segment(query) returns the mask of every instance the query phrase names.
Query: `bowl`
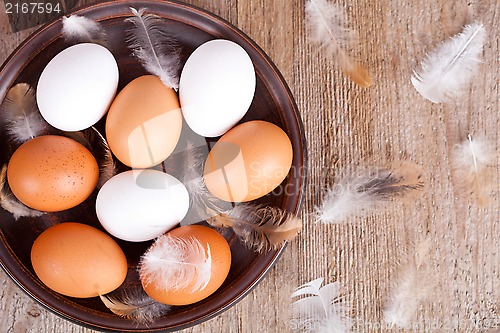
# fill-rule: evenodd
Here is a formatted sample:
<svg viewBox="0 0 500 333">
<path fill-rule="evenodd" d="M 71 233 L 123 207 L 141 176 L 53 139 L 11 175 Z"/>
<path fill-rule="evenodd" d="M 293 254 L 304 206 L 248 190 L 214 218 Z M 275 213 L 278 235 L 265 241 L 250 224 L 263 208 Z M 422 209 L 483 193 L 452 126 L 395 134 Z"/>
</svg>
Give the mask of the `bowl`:
<svg viewBox="0 0 500 333">
<path fill-rule="evenodd" d="M 163 316 L 148 324 L 142 324 L 113 314 L 105 307 L 99 298 L 80 299 L 63 296 L 47 288 L 35 275 L 30 259 L 31 246 L 38 235 L 51 225 L 66 221 L 82 222 L 102 229 L 97 219 L 94 206 L 97 190 L 81 205 L 66 211 L 49 214 L 36 218 L 21 218 L 16 221 L 11 214 L 0 208 L 0 264 L 17 285 L 40 304 L 60 316 L 81 325 L 98 330 L 116 332 L 148 332 L 173 331 L 195 325 L 223 312 L 240 300 L 261 281 L 283 251 L 286 246 L 264 253 L 257 253 L 247 248 L 230 229 L 217 229 L 230 243 L 232 255 L 231 269 L 223 285 L 213 294 L 200 302 L 190 305 L 173 307 Z M 234 41 L 244 48 L 251 57 L 256 71 L 257 83 L 254 99 L 248 112 L 241 122 L 257 119 L 269 121 L 281 127 L 288 135 L 292 143 L 294 157 L 289 175 L 275 191 L 257 200 L 258 204 L 277 206 L 295 214 L 299 210 L 305 187 L 306 171 L 306 146 L 303 128 L 294 99 L 285 81 L 274 64 L 259 46 L 241 31 L 216 15 L 190 5 L 172 1 L 122 1 L 118 0 L 91 5 L 77 10 L 71 14 L 81 15 L 100 22 L 106 30 L 108 47 L 118 62 L 120 74 L 119 90 L 134 78 L 147 73 L 130 52 L 125 43 L 125 30 L 131 25 L 124 20 L 132 15 L 130 7 L 147 8 L 147 12 L 155 14 L 163 18 L 182 46 L 182 61 L 186 60 L 196 47 L 207 41 L 218 38 Z M 37 30 L 15 50 L 0 68 L 0 104 L 8 91 L 16 83 L 26 82 L 35 87 L 42 70 L 57 53 L 70 46 L 61 36 L 62 21 L 61 17 Z M 138 285 L 137 264 L 141 255 L 152 242 L 133 243 L 117 240 L 127 256 L 129 263 L 129 273 L 123 287 Z M 15 147 L 1 131 L 0 138 L 0 163 L 6 164 Z M 102 119 L 96 126 L 102 129 L 104 125 Z"/>
</svg>

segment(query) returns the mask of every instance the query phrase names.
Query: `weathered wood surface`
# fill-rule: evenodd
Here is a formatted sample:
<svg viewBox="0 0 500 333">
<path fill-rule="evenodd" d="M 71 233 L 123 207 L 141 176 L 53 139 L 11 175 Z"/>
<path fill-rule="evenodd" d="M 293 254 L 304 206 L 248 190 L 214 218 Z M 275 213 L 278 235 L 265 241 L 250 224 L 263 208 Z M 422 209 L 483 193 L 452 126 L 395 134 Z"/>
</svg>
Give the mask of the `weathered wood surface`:
<svg viewBox="0 0 500 333">
<path fill-rule="evenodd" d="M 341 1 L 361 37 L 362 62 L 373 74 L 376 83 L 369 89 L 359 88 L 346 79 L 330 59 L 316 49 L 306 37 L 304 7 L 304 0 L 186 0 L 219 15 L 239 27 L 260 45 L 273 60 L 289 84 L 300 109 L 305 128 L 309 155 L 309 175 L 307 191 L 302 211 L 305 227 L 299 238 L 289 245 L 284 254 L 262 283 L 242 301 L 221 315 L 186 332 L 294 332 L 294 322 L 289 320 L 289 297 L 295 287 L 320 276 L 329 281 L 339 281 L 353 310 L 356 332 L 398 331 L 379 328 L 391 283 L 397 277 L 399 265 L 413 250 L 413 244 L 427 234 L 432 244 L 429 259 L 437 286 L 431 299 L 421 305 L 413 324 L 416 332 L 498 332 L 500 325 L 500 224 L 499 175 L 497 167 L 491 181 L 496 191 L 489 206 L 481 208 L 457 192 L 450 165 L 450 150 L 469 133 L 485 135 L 498 152 L 500 140 L 499 95 L 499 57 L 500 7 L 496 0 L 404 0 L 400 1 L 372 0 Z M 321 201 L 325 186 L 332 183 L 338 170 L 360 166 L 384 165 L 394 160 L 409 160 L 422 165 L 428 185 L 427 192 L 413 203 L 405 205 L 396 204 L 389 209 L 367 218 L 354 219 L 347 225 L 317 225 L 310 214 Z M 419 96 L 408 79 L 426 52 L 448 37 L 460 31 L 463 25 L 476 20 L 484 24 L 489 36 L 479 74 L 460 102 L 445 105 L 433 104 Z M 92 331 L 67 322 L 39 306 L 21 291 L 2 271 L 0 275 L 0 332 L 48 332 L 87 333 Z M 32 30 L 12 33 L 3 4 L 0 0 L 0 63 Z"/>
</svg>

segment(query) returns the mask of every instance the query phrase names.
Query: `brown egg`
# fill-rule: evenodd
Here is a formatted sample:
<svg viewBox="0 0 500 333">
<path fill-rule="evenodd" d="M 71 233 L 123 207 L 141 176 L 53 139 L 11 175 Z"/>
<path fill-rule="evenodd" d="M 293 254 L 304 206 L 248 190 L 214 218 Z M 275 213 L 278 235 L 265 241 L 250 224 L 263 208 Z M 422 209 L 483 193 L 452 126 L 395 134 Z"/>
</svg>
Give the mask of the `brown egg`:
<svg viewBox="0 0 500 333">
<path fill-rule="evenodd" d="M 149 296 L 159 302 L 170 305 L 185 305 L 197 302 L 207 297 L 216 291 L 222 284 L 228 275 L 231 264 L 231 253 L 230 248 L 226 240 L 216 231 L 208 227 L 196 225 L 190 225 L 177 228 L 167 233 L 167 235 L 184 239 L 193 238 L 198 240 L 203 246 L 206 252 L 209 245 L 212 262 L 211 263 L 211 276 L 206 287 L 200 290 L 194 291 L 191 284 L 184 288 L 176 290 L 162 288 L 154 283 L 147 284 L 145 281 L 149 278 L 141 268 L 141 281 L 144 289 Z"/>
<path fill-rule="evenodd" d="M 249 121 L 233 128 L 221 137 L 211 150 L 207 158 L 204 171 L 204 178 L 206 186 L 213 195 L 225 201 L 240 202 L 250 201 L 263 196 L 274 190 L 286 177 L 290 169 L 293 156 L 292 146 L 290 140 L 284 131 L 274 124 L 263 121 Z"/>
<path fill-rule="evenodd" d="M 125 279 L 128 268 L 125 255 L 117 243 L 105 233 L 93 227 L 81 223 L 65 222 L 51 227 L 40 234 L 34 243 L 31 252 L 31 261 L 36 274 L 43 283 L 51 289 L 66 296 L 82 298 L 94 297 L 108 293 L 119 287 Z"/>
<path fill-rule="evenodd" d="M 9 161 L 7 173 L 8 181 L 13 193 L 21 202 L 30 207 L 41 211 L 54 212 L 71 208 L 79 204 L 89 197 L 97 185 L 99 174 L 98 164 L 89 150 L 79 143 L 71 139 L 60 136 L 48 135 L 35 138 L 26 142 L 16 150 Z"/>
<path fill-rule="evenodd" d="M 126 165 L 136 168 L 146 168 L 154 166 L 160 163 L 170 155 L 176 146 L 180 136 L 182 127 L 182 117 L 178 97 L 174 90 L 165 86 L 157 76 L 147 75 L 132 80 L 118 95 L 113 102 L 109 110 L 106 122 L 106 135 L 111 150 L 120 161 Z"/>
</svg>

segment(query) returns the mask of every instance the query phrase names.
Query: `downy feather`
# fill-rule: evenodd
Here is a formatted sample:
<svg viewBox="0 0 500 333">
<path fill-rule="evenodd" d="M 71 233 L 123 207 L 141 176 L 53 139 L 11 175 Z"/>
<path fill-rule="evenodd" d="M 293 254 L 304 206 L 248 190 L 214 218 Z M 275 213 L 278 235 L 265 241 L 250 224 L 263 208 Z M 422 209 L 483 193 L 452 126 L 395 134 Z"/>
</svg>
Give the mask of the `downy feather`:
<svg viewBox="0 0 500 333">
<path fill-rule="evenodd" d="M 36 98 L 34 90 L 27 83 L 19 83 L 10 89 L 7 94 L 3 104 L 1 106 L 2 121 L 5 125 L 7 133 L 12 139 L 19 143 L 22 143 L 47 132 L 50 128 L 47 122 L 44 120 L 39 112 L 36 102 Z"/>
<path fill-rule="evenodd" d="M 435 279 L 432 277 L 429 265 L 429 255 L 431 244 L 427 238 L 416 245 L 415 251 L 406 264 L 401 267 L 397 281 L 393 284 L 390 292 L 390 296 L 384 307 L 384 320 L 389 324 L 401 328 L 406 327 L 414 318 L 421 303 L 429 297 L 435 285 Z"/>
<path fill-rule="evenodd" d="M 137 57 L 147 71 L 152 74 L 158 76 L 165 86 L 178 90 L 180 63 L 180 47 L 174 37 L 162 28 L 163 22 L 158 16 L 151 14 L 144 14 L 145 8 L 138 10 L 130 8 L 134 16 L 125 20 L 135 26 L 127 31 L 127 44 L 132 51 L 134 56 Z"/>
<path fill-rule="evenodd" d="M 4 209 L 12 214 L 15 220 L 19 219 L 21 217 L 38 217 L 44 214 L 43 212 L 30 208 L 26 206 L 22 203 L 14 196 L 9 187 L 7 181 L 7 165 L 4 165 L 0 172 L 0 204 Z"/>
<path fill-rule="evenodd" d="M 357 43 L 357 33 L 348 26 L 346 13 L 343 9 L 335 4 L 328 3 L 326 0 L 308 0 L 306 3 L 306 13 L 307 23 L 313 40 L 317 43 L 335 58 L 343 72 L 354 82 L 362 87 L 367 87 L 371 86 L 373 82 L 368 71 L 355 60 L 350 54 L 352 49 Z"/>
<path fill-rule="evenodd" d="M 353 175 L 345 176 L 337 182 L 326 193 L 321 206 L 315 208 L 315 214 L 318 221 L 325 223 L 344 223 L 345 220 L 353 216 L 364 217 L 372 214 L 375 210 L 385 208 L 385 204 L 397 198 L 405 198 L 419 192 L 424 186 L 420 167 L 412 163 L 405 162 L 390 168 L 376 168 L 369 170 L 360 171 Z"/>
<path fill-rule="evenodd" d="M 66 42 L 71 42 L 80 43 L 85 42 L 101 44 L 105 42 L 105 33 L 100 24 L 94 20 L 81 16 L 76 15 L 72 15 L 68 17 L 63 17 L 62 21 L 63 25 L 62 31 L 62 35 Z"/>
<path fill-rule="evenodd" d="M 299 328 L 303 331 L 319 333 L 340 333 L 349 332 L 352 326 L 353 322 L 350 317 L 351 307 L 341 298 L 340 285 L 337 281 L 321 287 L 324 280 L 322 277 L 302 285 L 291 295 L 292 300 L 298 299 L 291 304 L 292 316 Z"/>
<path fill-rule="evenodd" d="M 237 236 L 244 242 L 246 246 L 259 252 L 268 251 L 279 247 L 286 241 L 293 239 L 301 231 L 302 223 L 300 219 L 287 212 L 275 207 L 264 207 L 243 203 L 234 205 L 214 197 L 206 187 L 203 178 L 203 163 L 204 159 L 199 149 L 189 141 L 186 148 L 186 167 L 180 179 L 186 187 L 190 196 L 191 203 L 190 214 L 180 223 L 184 225 L 195 223 L 205 220 L 214 227 L 231 227 Z"/>
<path fill-rule="evenodd" d="M 105 306 L 113 313 L 132 320 L 139 323 L 146 324 L 150 324 L 157 318 L 161 317 L 167 313 L 171 307 L 167 305 L 158 302 L 152 299 L 144 292 L 142 288 L 138 288 L 129 290 L 118 298 L 109 294 L 99 296 L 100 297 Z"/>
<path fill-rule="evenodd" d="M 207 243 L 205 248 L 197 239 L 191 238 L 186 240 L 168 235 L 164 235 L 157 238 L 155 242 L 146 252 L 141 259 L 140 263 L 139 272 L 142 280 L 146 285 L 153 284 L 162 289 L 174 291 L 189 288 L 187 292 L 194 292 L 205 289 L 211 277 L 212 258 L 211 256 L 210 247 Z"/>
<path fill-rule="evenodd" d="M 492 173 L 496 155 L 493 149 L 488 141 L 481 137 L 473 139 L 469 134 L 468 137 L 464 142 L 455 146 L 452 152 L 452 167 L 455 181 L 459 193 L 465 193 L 476 199 L 481 206 L 489 202 L 489 198 L 488 191 L 491 185 Z"/>
<path fill-rule="evenodd" d="M 185 167 L 180 179 L 188 191 L 190 199 L 190 209 L 186 217 L 181 221 L 181 225 L 188 225 L 204 221 L 220 214 L 232 208 L 232 203 L 221 200 L 212 195 L 205 185 L 203 175 L 203 169 L 204 159 L 203 151 L 208 151 L 208 148 L 204 146 L 195 147 L 191 141 L 188 140 L 185 153 Z"/>
<path fill-rule="evenodd" d="M 106 140 L 102 134 L 93 126 L 91 128 L 97 136 L 100 146 L 103 150 L 102 161 L 99 161 L 99 168 L 100 169 L 99 176 L 99 180 L 97 186 L 98 190 L 112 177 L 117 174 L 116 164 L 113 158 L 113 155 L 109 146 Z"/>
<path fill-rule="evenodd" d="M 264 206 L 258 206 L 246 203 L 242 203 L 229 210 L 206 221 L 210 224 L 217 227 L 231 227 L 235 233 L 244 243 L 248 247 L 258 252 L 263 252 L 278 248 L 286 242 L 291 240 L 296 237 L 302 228 L 302 223 L 301 219 L 288 212 L 276 207 Z"/>
<path fill-rule="evenodd" d="M 435 103 L 441 103 L 456 100 L 462 92 L 464 87 L 469 83 L 477 71 L 484 43 L 486 39 L 486 33 L 482 24 L 478 23 L 465 26 L 463 31 L 448 40 L 429 53 L 427 57 L 422 63 L 421 70 L 417 70 L 411 78 L 411 81 L 416 90 L 425 98 Z"/>
</svg>

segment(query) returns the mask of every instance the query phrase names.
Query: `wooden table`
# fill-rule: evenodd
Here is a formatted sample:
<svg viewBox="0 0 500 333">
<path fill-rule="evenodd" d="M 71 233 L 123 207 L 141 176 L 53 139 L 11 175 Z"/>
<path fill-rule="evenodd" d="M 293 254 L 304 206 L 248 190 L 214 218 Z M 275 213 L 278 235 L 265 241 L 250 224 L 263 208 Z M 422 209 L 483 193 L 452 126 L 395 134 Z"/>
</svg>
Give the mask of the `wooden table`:
<svg viewBox="0 0 500 333">
<path fill-rule="evenodd" d="M 360 332 L 380 332 L 384 308 L 392 282 L 396 281 L 402 264 L 414 253 L 414 244 L 427 235 L 431 245 L 427 262 L 431 268 L 435 289 L 430 298 L 419 305 L 413 323 L 418 332 L 500 332 L 500 214 L 498 156 L 500 137 L 499 97 L 500 7 L 496 0 L 370 0 L 340 1 L 361 37 L 361 62 L 373 73 L 374 85 L 366 90 L 356 86 L 343 75 L 333 61 L 314 46 L 306 36 L 304 0 L 186 0 L 191 4 L 204 8 L 226 19 L 244 31 L 264 49 L 281 71 L 295 96 L 305 127 L 309 157 L 308 186 L 301 214 L 305 225 L 302 234 L 289 245 L 282 257 L 261 284 L 239 303 L 221 315 L 185 332 L 296 332 L 289 315 L 290 295 L 297 286 L 322 276 L 328 282 L 339 281 L 352 311 L 356 330 Z M 395 160 L 408 160 L 421 165 L 427 185 L 427 191 L 409 204 L 395 204 L 366 218 L 351 218 L 346 225 L 326 225 L 317 223 L 311 214 L 322 199 L 325 187 L 333 182 L 342 170 L 371 166 L 384 166 Z M 477 20 L 485 25 L 488 35 L 479 72 L 459 102 L 444 104 L 433 104 L 419 95 L 410 83 L 410 76 L 428 50 L 461 30 L 463 25 Z M 497 152 L 491 182 L 494 191 L 490 205 L 481 208 L 457 191 L 450 165 L 451 151 L 468 133 L 485 136 Z M 2 271 L 0 275 L 0 332 L 61 332 L 72 333 L 93 331 L 70 323 L 47 311 L 24 294 Z M 34 28 L 13 32 L 0 0 L 0 63 L 32 32 Z M 78 1 L 80 5 L 92 1 Z"/>
</svg>

